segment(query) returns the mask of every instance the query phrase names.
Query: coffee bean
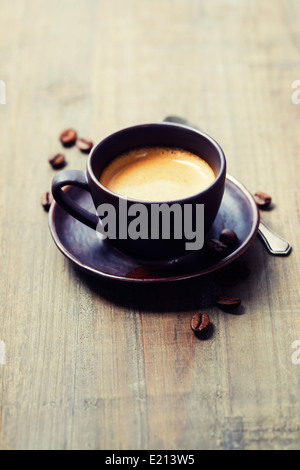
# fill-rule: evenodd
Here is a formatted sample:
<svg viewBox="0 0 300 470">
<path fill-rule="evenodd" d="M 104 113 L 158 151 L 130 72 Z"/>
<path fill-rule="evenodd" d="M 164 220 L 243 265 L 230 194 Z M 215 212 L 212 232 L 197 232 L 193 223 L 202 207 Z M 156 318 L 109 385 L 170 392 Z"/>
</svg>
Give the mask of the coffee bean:
<svg viewBox="0 0 300 470">
<path fill-rule="evenodd" d="M 226 228 L 225 229 L 224 228 L 220 234 L 219 239 L 222 243 L 223 243 L 229 247 L 231 247 L 237 244 L 238 240 L 237 234 L 236 234 L 234 230 Z"/>
<path fill-rule="evenodd" d="M 220 241 L 216 239 L 210 239 L 205 241 L 205 245 L 209 250 L 212 253 L 220 255 L 227 252 L 228 248 L 228 246 Z"/>
<path fill-rule="evenodd" d="M 52 195 L 50 192 L 46 192 L 42 194 L 41 199 L 41 204 L 45 211 L 45 212 L 49 212 L 50 207 L 53 200 L 53 196 Z"/>
<path fill-rule="evenodd" d="M 142 279 L 151 277 L 154 271 L 151 266 L 145 265 L 141 265 L 143 266 L 139 266 L 130 271 L 126 274 L 126 277 L 137 279 Z"/>
<path fill-rule="evenodd" d="M 239 297 L 231 295 L 219 295 L 216 301 L 219 307 L 223 308 L 224 309 L 234 309 L 238 307 L 241 303 L 241 299 Z"/>
<path fill-rule="evenodd" d="M 263 192 L 256 192 L 254 196 L 255 201 L 258 206 L 264 208 L 264 207 L 268 207 L 271 203 L 272 199 L 271 196 Z"/>
<path fill-rule="evenodd" d="M 203 332 L 207 330 L 210 324 L 210 318 L 208 314 L 206 314 L 196 313 L 192 318 L 191 323 L 191 327 L 193 331 L 199 333 L 199 332 Z"/>
<path fill-rule="evenodd" d="M 92 141 L 88 139 L 81 138 L 76 140 L 76 145 L 81 152 L 85 153 L 89 153 L 93 147 L 93 145 L 94 145 Z"/>
<path fill-rule="evenodd" d="M 65 156 L 62 154 L 59 153 L 54 155 L 49 158 L 49 162 L 53 169 L 59 169 L 65 166 L 66 164 Z"/>
<path fill-rule="evenodd" d="M 77 132 L 73 129 L 66 129 L 61 133 L 59 138 L 64 147 L 70 147 L 74 145 L 76 141 L 77 137 Z"/>
</svg>

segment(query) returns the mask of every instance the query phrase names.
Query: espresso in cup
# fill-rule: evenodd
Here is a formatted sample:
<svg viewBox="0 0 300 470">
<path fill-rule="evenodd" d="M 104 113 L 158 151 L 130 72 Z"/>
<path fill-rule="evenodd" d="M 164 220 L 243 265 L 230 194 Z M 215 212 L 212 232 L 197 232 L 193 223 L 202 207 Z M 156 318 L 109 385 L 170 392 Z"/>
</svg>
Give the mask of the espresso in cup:
<svg viewBox="0 0 300 470">
<path fill-rule="evenodd" d="M 222 149 L 213 139 L 202 132 L 180 125 L 168 123 L 151 123 L 133 126 L 120 130 L 106 137 L 93 148 L 88 158 L 86 172 L 77 170 L 64 170 L 56 175 L 52 184 L 53 197 L 63 209 L 78 220 L 94 230 L 108 235 L 108 240 L 99 239 L 99 257 L 106 242 L 111 243 L 120 250 L 143 259 L 170 259 L 201 248 L 202 241 L 212 225 L 220 206 L 224 191 L 226 174 L 226 161 Z M 95 207 L 90 211 L 79 205 L 64 188 L 72 185 L 89 192 Z"/>
<path fill-rule="evenodd" d="M 212 184 L 215 179 L 215 173 L 208 163 L 200 157 L 186 150 L 178 148 L 155 146 L 148 146 L 131 150 L 120 155 L 115 158 L 105 167 L 100 176 L 100 183 L 112 192 L 128 198 L 142 201 L 159 202 L 170 201 L 190 197 L 202 191 Z"/>
</svg>

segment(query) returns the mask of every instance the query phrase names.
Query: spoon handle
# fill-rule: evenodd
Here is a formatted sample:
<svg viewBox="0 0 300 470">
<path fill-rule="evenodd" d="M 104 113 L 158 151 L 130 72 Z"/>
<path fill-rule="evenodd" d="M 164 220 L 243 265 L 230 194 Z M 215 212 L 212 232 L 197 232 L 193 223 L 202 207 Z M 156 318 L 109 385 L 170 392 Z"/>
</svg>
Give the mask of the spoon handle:
<svg viewBox="0 0 300 470">
<path fill-rule="evenodd" d="M 270 253 L 277 255 L 288 255 L 290 252 L 292 247 L 291 247 L 290 243 L 271 230 L 263 221 L 260 221 L 258 233 L 265 244 Z M 197 127 L 187 120 L 178 116 L 168 116 L 162 120 L 165 122 L 175 123 L 187 126 L 193 128 L 197 129 Z"/>
<path fill-rule="evenodd" d="M 261 238 L 270 252 L 275 255 L 288 255 L 291 250 L 291 246 L 289 242 L 281 237 L 272 230 L 262 221 L 260 221 L 259 228 L 258 232 Z"/>
</svg>

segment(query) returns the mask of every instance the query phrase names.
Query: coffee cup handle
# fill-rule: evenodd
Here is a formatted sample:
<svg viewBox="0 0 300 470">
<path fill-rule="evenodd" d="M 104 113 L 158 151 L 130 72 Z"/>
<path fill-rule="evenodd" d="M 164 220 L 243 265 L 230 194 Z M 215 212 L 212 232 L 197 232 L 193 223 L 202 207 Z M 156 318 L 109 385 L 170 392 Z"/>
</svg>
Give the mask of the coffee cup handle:
<svg viewBox="0 0 300 470">
<path fill-rule="evenodd" d="M 57 203 L 59 205 L 68 213 L 81 222 L 93 229 L 95 229 L 99 223 L 99 217 L 85 209 L 72 200 L 68 194 L 62 189 L 66 186 L 76 186 L 86 191 L 90 192 L 86 172 L 78 170 L 65 170 L 56 174 L 52 183 L 52 193 L 53 197 Z"/>
</svg>

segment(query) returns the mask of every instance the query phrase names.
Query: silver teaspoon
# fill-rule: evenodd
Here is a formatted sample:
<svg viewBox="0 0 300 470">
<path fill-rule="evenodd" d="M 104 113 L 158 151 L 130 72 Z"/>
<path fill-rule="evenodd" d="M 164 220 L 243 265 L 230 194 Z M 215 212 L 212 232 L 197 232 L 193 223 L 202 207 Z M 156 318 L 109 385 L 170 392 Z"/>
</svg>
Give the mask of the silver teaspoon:
<svg viewBox="0 0 300 470">
<path fill-rule="evenodd" d="M 258 232 L 265 245 L 270 253 L 274 255 L 288 255 L 291 251 L 292 248 L 289 242 L 277 234 L 272 230 L 261 220 L 259 226 Z M 175 123 L 196 129 L 200 129 L 187 120 L 183 118 L 176 116 L 167 116 L 167 117 L 162 120 L 165 122 Z"/>
</svg>

